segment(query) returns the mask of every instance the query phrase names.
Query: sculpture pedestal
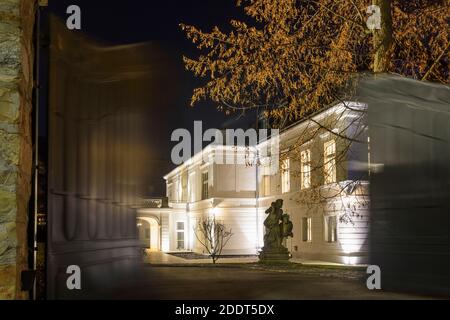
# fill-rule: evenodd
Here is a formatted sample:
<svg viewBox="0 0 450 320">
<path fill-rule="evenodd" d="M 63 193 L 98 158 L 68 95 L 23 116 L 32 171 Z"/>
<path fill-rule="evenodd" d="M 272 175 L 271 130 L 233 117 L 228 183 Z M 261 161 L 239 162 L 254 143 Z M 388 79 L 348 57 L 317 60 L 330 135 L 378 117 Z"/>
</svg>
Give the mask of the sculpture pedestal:
<svg viewBox="0 0 450 320">
<path fill-rule="evenodd" d="M 262 263 L 272 264 L 275 263 L 289 263 L 289 260 L 291 257 L 287 249 L 283 247 L 284 248 L 274 249 L 267 249 L 263 248 L 259 255 L 259 262 Z"/>
</svg>

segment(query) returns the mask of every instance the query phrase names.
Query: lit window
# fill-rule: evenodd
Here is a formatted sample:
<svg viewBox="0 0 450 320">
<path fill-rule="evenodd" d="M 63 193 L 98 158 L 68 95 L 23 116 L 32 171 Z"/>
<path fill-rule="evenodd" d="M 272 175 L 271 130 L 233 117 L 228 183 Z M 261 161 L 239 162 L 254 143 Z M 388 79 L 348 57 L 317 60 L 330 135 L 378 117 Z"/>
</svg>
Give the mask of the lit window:
<svg viewBox="0 0 450 320">
<path fill-rule="evenodd" d="M 208 186 L 209 182 L 208 181 L 208 172 L 203 172 L 202 175 L 202 200 L 207 199 L 208 199 Z"/>
<path fill-rule="evenodd" d="M 177 250 L 181 250 L 185 249 L 185 237 L 184 222 L 177 222 L 176 224 L 177 228 L 176 233 L 177 231 Z"/>
<path fill-rule="evenodd" d="M 311 242 L 312 240 L 312 218 L 309 218 L 306 217 L 302 218 L 302 241 L 307 242 Z"/>
<path fill-rule="evenodd" d="M 282 193 L 285 193 L 290 191 L 290 160 L 289 158 L 282 160 L 281 173 L 281 179 L 282 189 Z"/>
<path fill-rule="evenodd" d="M 337 217 L 335 216 L 329 216 L 325 217 L 325 241 L 330 242 L 336 242 L 337 240 Z"/>
<path fill-rule="evenodd" d="M 328 184 L 336 182 L 336 145 L 334 140 L 333 140 L 326 142 L 324 145 L 324 176 L 325 184 Z"/>
<path fill-rule="evenodd" d="M 311 184 L 311 153 L 309 149 L 301 152 L 301 189 L 303 189 L 310 188 Z"/>
<path fill-rule="evenodd" d="M 271 187 L 270 182 L 271 182 L 270 177 L 270 175 L 265 175 L 263 176 L 264 192 L 264 196 L 269 196 L 270 194 Z"/>
</svg>

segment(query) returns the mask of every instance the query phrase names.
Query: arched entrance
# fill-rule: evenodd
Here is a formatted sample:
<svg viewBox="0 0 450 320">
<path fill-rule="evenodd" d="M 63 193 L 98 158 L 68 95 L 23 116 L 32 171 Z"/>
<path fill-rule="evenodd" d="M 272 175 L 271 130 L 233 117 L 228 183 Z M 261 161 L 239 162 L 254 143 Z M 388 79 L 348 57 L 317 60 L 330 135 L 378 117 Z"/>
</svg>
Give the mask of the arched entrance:
<svg viewBox="0 0 450 320">
<path fill-rule="evenodd" d="M 139 238 L 143 247 L 150 249 L 152 251 L 160 251 L 160 243 L 161 245 L 160 236 L 160 225 L 159 220 L 155 217 L 147 217 L 137 216 L 137 226 Z"/>
</svg>

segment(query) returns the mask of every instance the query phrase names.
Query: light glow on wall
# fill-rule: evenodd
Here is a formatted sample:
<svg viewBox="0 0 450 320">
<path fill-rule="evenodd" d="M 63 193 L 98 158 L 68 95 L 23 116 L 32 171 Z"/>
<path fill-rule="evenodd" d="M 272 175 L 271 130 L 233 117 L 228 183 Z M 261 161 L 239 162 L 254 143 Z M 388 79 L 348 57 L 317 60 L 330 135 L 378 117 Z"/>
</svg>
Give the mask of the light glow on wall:
<svg viewBox="0 0 450 320">
<path fill-rule="evenodd" d="M 255 249 L 257 250 L 263 246 L 264 245 L 260 243 L 258 237 L 257 226 L 253 227 L 255 228 L 247 228 L 243 233 L 246 240 L 245 242 L 248 243 L 248 248 L 256 247 Z"/>
<path fill-rule="evenodd" d="M 357 232 L 356 228 L 350 224 L 344 228 L 341 222 L 339 229 L 339 235 L 338 239 L 343 252 L 347 255 L 343 259 L 344 264 L 350 264 L 348 265 L 357 264 L 360 260 L 361 250 L 363 245 L 366 240 L 361 232 Z M 343 199 L 344 210 L 358 204 L 358 199 L 354 196 L 348 196 Z M 369 234 L 364 234 L 367 239 L 368 235 Z"/>
<path fill-rule="evenodd" d="M 344 264 L 349 265 L 354 265 L 358 264 L 359 260 L 359 258 L 354 256 L 344 256 L 343 259 Z"/>
<path fill-rule="evenodd" d="M 192 216 L 194 215 L 189 215 L 188 218 L 188 242 L 189 240 L 188 249 L 190 250 L 194 250 L 194 239 L 195 235 L 196 219 Z"/>
<path fill-rule="evenodd" d="M 243 237 L 242 241 L 239 242 L 239 246 L 246 250 L 249 250 L 249 253 L 256 254 L 259 249 L 263 246 L 262 236 L 259 232 L 261 233 L 261 229 L 258 233 L 258 223 L 256 219 L 252 220 L 252 222 L 245 225 L 246 226 L 237 224 L 244 229 L 235 229 L 237 228 L 232 229 L 232 232 L 240 237 Z M 253 215 L 254 217 L 254 211 L 247 211 L 248 216 Z M 232 245 L 236 245 L 235 241 Z M 262 225 L 262 222 L 259 223 Z"/>
<path fill-rule="evenodd" d="M 161 247 L 161 251 L 165 252 L 169 252 L 170 251 L 169 240 L 168 238 L 163 238 L 162 240 Z"/>
<path fill-rule="evenodd" d="M 358 253 L 360 250 L 362 246 L 361 239 L 359 239 L 355 238 L 356 234 L 346 234 L 347 239 L 343 239 L 339 241 L 342 249 L 345 254 Z"/>
</svg>

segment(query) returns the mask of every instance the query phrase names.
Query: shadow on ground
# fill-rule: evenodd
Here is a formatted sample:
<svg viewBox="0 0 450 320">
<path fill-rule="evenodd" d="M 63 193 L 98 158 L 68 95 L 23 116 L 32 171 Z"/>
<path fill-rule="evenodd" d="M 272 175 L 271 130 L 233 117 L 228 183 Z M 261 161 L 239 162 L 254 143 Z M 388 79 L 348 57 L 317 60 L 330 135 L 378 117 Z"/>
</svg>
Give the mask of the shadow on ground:
<svg viewBox="0 0 450 320">
<path fill-rule="evenodd" d="M 407 294 L 394 293 L 377 290 L 368 290 L 365 284 L 366 276 L 365 271 L 346 268 L 300 266 L 289 268 L 266 267 L 255 264 L 227 265 L 144 265 L 130 282 L 129 286 L 97 293 L 103 298 L 112 299 L 234 299 L 284 299 L 288 300 L 305 299 L 423 299 L 423 297 Z"/>
</svg>

